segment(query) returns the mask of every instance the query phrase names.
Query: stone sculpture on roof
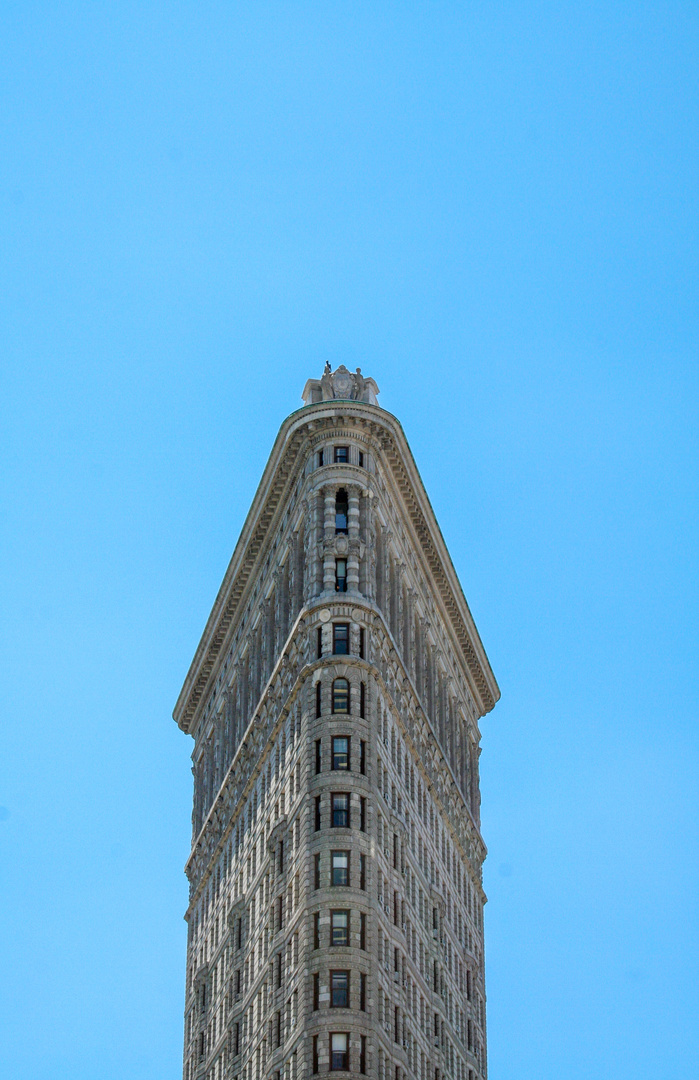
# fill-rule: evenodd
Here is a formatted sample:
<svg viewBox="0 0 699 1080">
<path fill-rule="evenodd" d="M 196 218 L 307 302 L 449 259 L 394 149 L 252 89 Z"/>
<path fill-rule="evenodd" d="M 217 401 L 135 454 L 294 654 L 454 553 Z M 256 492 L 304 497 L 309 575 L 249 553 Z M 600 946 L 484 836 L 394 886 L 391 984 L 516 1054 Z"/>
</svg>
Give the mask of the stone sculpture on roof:
<svg viewBox="0 0 699 1080">
<path fill-rule="evenodd" d="M 349 371 L 345 365 L 340 365 L 333 373 L 329 362 L 326 362 L 321 380 L 308 379 L 302 395 L 305 405 L 334 400 L 354 400 L 376 405 L 379 389 L 373 378 L 365 378 L 358 366 L 355 373 Z"/>
</svg>

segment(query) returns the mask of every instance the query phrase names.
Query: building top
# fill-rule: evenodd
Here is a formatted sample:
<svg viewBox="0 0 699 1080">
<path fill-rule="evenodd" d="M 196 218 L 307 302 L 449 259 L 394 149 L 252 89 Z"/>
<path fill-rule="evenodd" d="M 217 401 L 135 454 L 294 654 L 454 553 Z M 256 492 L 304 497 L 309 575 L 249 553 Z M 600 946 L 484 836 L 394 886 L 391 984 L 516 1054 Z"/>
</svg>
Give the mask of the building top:
<svg viewBox="0 0 699 1080">
<path fill-rule="evenodd" d="M 374 379 L 364 377 L 361 372 L 361 368 L 357 367 L 355 373 L 350 372 L 344 365 L 340 365 L 333 373 L 327 361 L 320 380 L 308 379 L 305 385 L 302 396 L 305 405 L 334 400 L 349 400 L 358 401 L 378 406 L 377 398 L 380 391 Z"/>
</svg>

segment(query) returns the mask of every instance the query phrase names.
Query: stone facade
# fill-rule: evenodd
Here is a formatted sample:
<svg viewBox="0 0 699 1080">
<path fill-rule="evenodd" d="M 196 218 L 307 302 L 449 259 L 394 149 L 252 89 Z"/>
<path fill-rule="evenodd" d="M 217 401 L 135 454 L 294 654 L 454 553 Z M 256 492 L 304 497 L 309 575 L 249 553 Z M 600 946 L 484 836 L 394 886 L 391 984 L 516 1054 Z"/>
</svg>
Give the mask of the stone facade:
<svg viewBox="0 0 699 1080">
<path fill-rule="evenodd" d="M 176 723 L 194 738 L 193 846 L 186 868 L 190 886 L 185 1015 L 184 1080 L 298 1080 L 329 1073 L 392 1080 L 486 1080 L 482 862 L 486 854 L 479 827 L 479 718 L 492 708 L 500 694 L 399 422 L 378 406 L 375 380 L 327 366 L 322 379 L 307 382 L 301 407 L 282 426 L 175 709 Z"/>
</svg>

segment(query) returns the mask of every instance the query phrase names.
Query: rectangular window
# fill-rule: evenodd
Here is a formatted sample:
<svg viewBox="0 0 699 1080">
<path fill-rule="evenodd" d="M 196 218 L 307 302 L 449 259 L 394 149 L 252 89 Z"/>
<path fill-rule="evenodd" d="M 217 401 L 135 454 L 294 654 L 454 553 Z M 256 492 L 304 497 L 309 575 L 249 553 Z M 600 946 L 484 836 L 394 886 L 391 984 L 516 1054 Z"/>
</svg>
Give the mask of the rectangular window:
<svg viewBox="0 0 699 1080">
<path fill-rule="evenodd" d="M 313 949 L 315 950 L 319 949 L 320 945 L 319 924 L 319 920 L 320 918 L 319 913 L 314 913 L 313 918 Z"/>
<path fill-rule="evenodd" d="M 360 976 L 360 1003 L 359 1005 L 360 1011 L 366 1011 L 366 975 L 362 973 Z"/>
<path fill-rule="evenodd" d="M 334 463 L 348 463 L 349 459 L 349 448 L 346 446 L 334 446 Z"/>
<path fill-rule="evenodd" d="M 317 458 L 317 463 L 318 467 L 322 467 L 324 464 L 324 450 L 322 449 L 318 451 Z"/>
<path fill-rule="evenodd" d="M 315 714 L 316 718 L 320 718 L 322 712 L 321 683 L 320 679 L 316 684 L 315 697 Z"/>
<path fill-rule="evenodd" d="M 360 799 L 360 831 L 365 832 L 366 830 L 366 798 L 362 796 Z"/>
<path fill-rule="evenodd" d="M 358 451 L 358 464 L 360 468 L 364 468 L 364 454 L 362 451 Z"/>
<path fill-rule="evenodd" d="M 360 854 L 359 860 L 360 864 L 360 889 L 366 892 L 366 857 L 364 854 Z"/>
<path fill-rule="evenodd" d="M 344 947 L 349 946 L 350 942 L 349 937 L 349 926 L 350 914 L 348 910 L 333 910 L 331 913 L 331 938 L 330 943 L 332 947 Z"/>
<path fill-rule="evenodd" d="M 350 827 L 350 797 L 349 793 L 331 793 L 332 817 L 332 827 Z"/>
<path fill-rule="evenodd" d="M 321 827 L 321 796 L 315 796 L 315 831 L 320 831 Z"/>
<path fill-rule="evenodd" d="M 330 1007 L 336 1008 L 338 1007 L 349 1008 L 349 1000 L 350 972 L 347 970 L 335 970 L 330 972 L 330 986 L 331 994 Z"/>
<path fill-rule="evenodd" d="M 317 739 L 315 742 L 315 771 L 318 775 L 321 771 L 322 762 L 321 753 L 321 740 Z"/>
<path fill-rule="evenodd" d="M 334 851 L 331 853 L 332 867 L 332 886 L 349 886 L 349 865 L 350 855 L 349 851 Z"/>
<path fill-rule="evenodd" d="M 345 1071 L 349 1070 L 349 1055 L 348 1051 L 349 1037 L 349 1033 L 331 1033 L 330 1038 L 330 1071 Z"/>
<path fill-rule="evenodd" d="M 337 655 L 347 655 L 349 652 L 349 624 L 339 623 L 333 624 L 333 653 Z"/>
<path fill-rule="evenodd" d="M 337 592 L 347 592 L 347 559 L 341 558 L 336 560 L 336 583 L 335 588 Z"/>
<path fill-rule="evenodd" d="M 360 688 L 360 718 L 364 719 L 365 717 L 366 692 L 365 683 L 361 681 Z"/>
<path fill-rule="evenodd" d="M 361 1037 L 360 1060 L 360 1065 L 359 1070 L 361 1075 L 366 1075 L 366 1036 L 362 1035 Z"/>
<path fill-rule="evenodd" d="M 359 631 L 359 655 L 361 659 L 365 659 L 365 630 L 362 626 Z"/>
<path fill-rule="evenodd" d="M 362 913 L 360 915 L 360 949 L 366 951 L 366 914 Z"/>
<path fill-rule="evenodd" d="M 314 1035 L 312 1041 L 312 1070 L 314 1075 L 318 1074 L 318 1035 Z"/>
<path fill-rule="evenodd" d="M 319 1008 L 319 973 L 313 973 L 313 1011 L 317 1011 Z"/>
<path fill-rule="evenodd" d="M 347 771 L 350 769 L 350 736 L 335 736 L 332 740 L 332 770 Z"/>
<path fill-rule="evenodd" d="M 320 853 L 314 855 L 314 889 L 317 890 L 320 888 Z"/>
<path fill-rule="evenodd" d="M 366 775 L 366 744 L 364 740 L 360 740 L 360 775 Z"/>
</svg>

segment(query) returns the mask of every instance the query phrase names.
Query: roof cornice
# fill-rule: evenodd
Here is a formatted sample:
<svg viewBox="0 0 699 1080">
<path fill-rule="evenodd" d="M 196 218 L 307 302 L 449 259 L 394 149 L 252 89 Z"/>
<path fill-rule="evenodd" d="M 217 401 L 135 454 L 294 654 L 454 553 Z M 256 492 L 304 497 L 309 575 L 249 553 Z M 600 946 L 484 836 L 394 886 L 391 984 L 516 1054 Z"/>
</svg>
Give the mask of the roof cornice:
<svg viewBox="0 0 699 1080">
<path fill-rule="evenodd" d="M 282 424 L 173 712 L 174 719 L 185 733 L 191 731 L 198 708 L 205 698 L 225 644 L 244 606 L 248 587 L 256 565 L 261 564 L 274 533 L 272 526 L 287 493 L 294 489 L 305 463 L 302 451 L 313 429 L 331 419 L 335 424 L 342 417 L 369 422 L 372 435 L 378 439 L 402 499 L 410 523 L 438 597 L 461 649 L 476 704 L 482 715 L 491 709 L 501 695 L 403 430 L 397 418 L 380 407 L 365 403 L 337 399 L 303 407 L 290 415 Z"/>
</svg>

